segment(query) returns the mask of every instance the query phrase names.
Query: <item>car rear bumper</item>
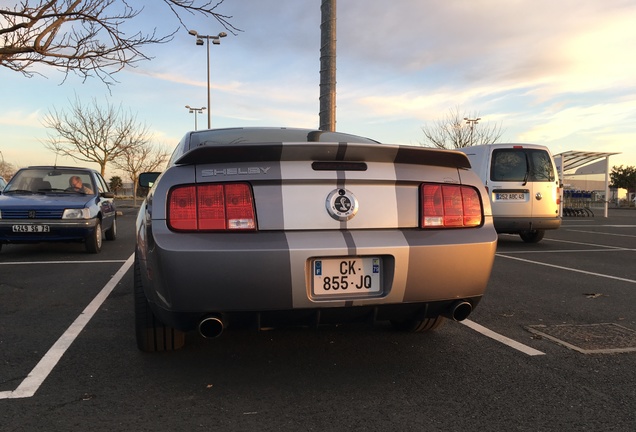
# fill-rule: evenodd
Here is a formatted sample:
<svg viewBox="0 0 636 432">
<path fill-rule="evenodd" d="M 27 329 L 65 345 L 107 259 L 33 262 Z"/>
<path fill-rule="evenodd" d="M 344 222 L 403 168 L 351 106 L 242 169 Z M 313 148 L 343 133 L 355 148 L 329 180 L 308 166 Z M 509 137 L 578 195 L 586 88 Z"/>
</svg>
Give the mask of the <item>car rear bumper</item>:
<svg viewBox="0 0 636 432">
<path fill-rule="evenodd" d="M 561 217 L 541 218 L 519 217 L 498 217 L 494 216 L 494 224 L 495 228 L 498 233 L 518 233 L 522 231 L 535 230 L 545 230 L 558 229 L 561 225 Z"/>
<path fill-rule="evenodd" d="M 172 327 L 185 331 L 194 330 L 205 318 L 215 318 L 220 320 L 225 328 L 237 328 L 257 330 L 287 326 L 300 326 L 317 327 L 321 325 L 329 325 L 345 323 L 367 323 L 371 325 L 384 321 L 391 321 L 420 320 L 442 316 L 451 317 L 453 306 L 458 304 L 459 300 L 443 300 L 445 301 L 393 304 L 385 304 L 331 308 L 321 308 L 254 311 L 237 311 L 217 313 L 216 312 L 206 313 L 197 312 L 185 313 L 166 310 L 153 305 L 153 311 L 160 321 Z M 482 296 L 469 297 L 461 300 L 470 303 L 470 308 L 474 309 L 479 303 Z"/>
<path fill-rule="evenodd" d="M 5 243 L 32 243 L 52 241 L 79 241 L 85 239 L 93 233 L 96 225 L 97 220 L 96 218 L 85 220 L 50 220 L 40 219 L 36 221 L 19 219 L 11 220 L 0 220 L 0 242 Z M 49 230 L 48 232 L 14 232 L 13 228 L 15 225 L 40 227 L 47 226 Z"/>
<path fill-rule="evenodd" d="M 411 304 L 419 310 L 429 304 L 437 304 L 441 308 L 457 300 L 474 299 L 475 306 L 485 291 L 493 264 L 497 238 L 491 223 L 480 228 L 449 230 L 388 230 L 322 231 L 180 234 L 170 232 L 162 221 L 155 221 L 147 255 L 140 249 L 138 253 L 143 286 L 155 312 L 166 323 L 185 329 L 191 328 L 196 320 L 210 314 L 266 313 L 270 311 L 311 311 L 361 307 L 373 310 L 389 310 L 388 306 Z M 383 269 L 383 289 L 381 294 L 372 297 L 353 294 L 338 298 L 322 299 L 311 294 L 311 258 L 356 257 L 362 256 L 381 257 Z"/>
</svg>

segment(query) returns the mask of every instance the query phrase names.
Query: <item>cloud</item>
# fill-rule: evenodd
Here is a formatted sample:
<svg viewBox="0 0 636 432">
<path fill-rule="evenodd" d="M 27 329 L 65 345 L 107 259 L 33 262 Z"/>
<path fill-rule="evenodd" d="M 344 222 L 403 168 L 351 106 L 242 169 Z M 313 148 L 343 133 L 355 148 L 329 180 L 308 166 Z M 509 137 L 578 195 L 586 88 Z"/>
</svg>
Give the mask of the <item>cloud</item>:
<svg viewBox="0 0 636 432">
<path fill-rule="evenodd" d="M 612 128 L 618 124 L 629 121 L 636 116 L 636 101 L 629 100 L 616 103 L 599 103 L 586 106 L 578 106 L 554 111 L 546 110 L 541 116 L 537 116 L 537 125 L 519 135 L 522 140 L 530 142 L 538 142 L 555 141 L 574 134 L 590 136 L 607 142 L 606 136 Z M 636 128 L 631 128 L 635 131 L 631 134 L 623 134 L 623 136 L 636 136 Z"/>
<path fill-rule="evenodd" d="M 30 112 L 25 112 L 21 110 L 13 110 L 2 112 L 0 112 L 0 125 L 16 127 L 30 127 L 42 128 L 41 121 L 41 110 L 38 110 Z"/>
</svg>

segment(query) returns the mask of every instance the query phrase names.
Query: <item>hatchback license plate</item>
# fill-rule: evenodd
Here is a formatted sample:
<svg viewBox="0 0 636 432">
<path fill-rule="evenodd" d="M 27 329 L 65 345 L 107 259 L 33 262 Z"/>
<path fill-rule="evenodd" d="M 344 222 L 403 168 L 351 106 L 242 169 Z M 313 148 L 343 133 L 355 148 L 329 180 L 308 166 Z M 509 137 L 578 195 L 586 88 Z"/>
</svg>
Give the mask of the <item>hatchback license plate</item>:
<svg viewBox="0 0 636 432">
<path fill-rule="evenodd" d="M 321 296 L 343 296 L 376 294 L 381 292 L 381 260 L 377 257 L 348 257 L 342 258 L 315 259 L 312 263 L 313 287 L 313 294 L 318 297 Z"/>
<path fill-rule="evenodd" d="M 498 201 L 523 201 L 527 198 L 526 197 L 525 193 L 496 193 L 494 198 Z"/>
<path fill-rule="evenodd" d="M 46 233 L 50 232 L 50 228 L 49 225 L 14 225 L 12 226 L 12 230 L 13 232 L 36 233 Z"/>
</svg>

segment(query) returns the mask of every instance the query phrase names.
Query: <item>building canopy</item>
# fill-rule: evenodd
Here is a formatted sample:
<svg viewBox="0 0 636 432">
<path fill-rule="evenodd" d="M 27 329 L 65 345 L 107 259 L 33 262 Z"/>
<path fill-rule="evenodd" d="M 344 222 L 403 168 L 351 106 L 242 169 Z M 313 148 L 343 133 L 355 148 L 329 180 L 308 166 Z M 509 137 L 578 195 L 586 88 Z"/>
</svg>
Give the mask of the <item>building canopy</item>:
<svg viewBox="0 0 636 432">
<path fill-rule="evenodd" d="M 613 155 L 620 154 L 615 152 L 599 152 L 577 151 L 568 151 L 553 156 L 561 174 L 587 165 Z"/>
<path fill-rule="evenodd" d="M 606 218 L 608 215 L 608 209 L 609 185 L 610 181 L 609 174 L 609 157 L 621 153 L 611 152 L 568 151 L 554 156 L 555 161 L 559 174 L 560 179 L 563 179 L 565 173 L 574 170 L 578 170 L 573 173 L 567 173 L 570 175 L 599 173 L 600 174 L 605 174 L 605 192 L 604 215 Z M 595 168 L 586 170 L 583 168 L 588 167 L 596 161 Z"/>
</svg>

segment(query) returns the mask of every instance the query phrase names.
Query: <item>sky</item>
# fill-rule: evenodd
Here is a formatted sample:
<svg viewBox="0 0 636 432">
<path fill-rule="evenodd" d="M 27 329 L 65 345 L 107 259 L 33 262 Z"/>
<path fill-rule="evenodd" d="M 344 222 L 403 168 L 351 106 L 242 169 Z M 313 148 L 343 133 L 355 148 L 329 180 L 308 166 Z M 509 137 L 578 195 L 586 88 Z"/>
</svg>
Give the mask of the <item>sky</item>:
<svg viewBox="0 0 636 432">
<path fill-rule="evenodd" d="M 338 0 L 337 5 L 337 63 L 336 130 L 395 144 L 418 145 L 425 141 L 421 127 L 433 125 L 455 109 L 470 117 L 477 116 L 484 127 L 500 126 L 503 132 L 500 142 L 546 144 L 554 155 L 573 150 L 621 153 L 610 157 L 610 165 L 636 165 L 636 4 L 631 0 L 390 0 Z M 153 59 L 113 75 L 118 82 L 109 88 L 96 78 L 86 80 L 41 66 L 36 69 L 41 74 L 30 78 L 0 66 L 0 152 L 5 161 L 17 167 L 55 163 L 56 156 L 42 144 L 50 131 L 41 122 L 51 110 L 66 110 L 73 100 L 120 105 L 152 130 L 154 142 L 172 149 L 186 132 L 194 129 L 194 116 L 184 106 L 202 107 L 207 105 L 207 47 L 197 45 L 188 28 L 209 35 L 227 32 L 220 45 L 210 45 L 211 127 L 274 126 L 317 128 L 319 124 L 320 0 L 225 0 L 215 11 L 227 16 L 236 30 L 233 35 L 217 21 L 183 13 L 185 27 L 157 0 L 137 0 L 134 5 L 147 5 L 130 28 L 167 34 L 179 29 L 171 43 L 153 46 L 143 51 Z M 92 166 L 98 165 L 57 158 L 57 164 Z M 207 127 L 207 113 L 197 116 L 198 129 Z M 109 166 L 105 177 L 121 174 Z"/>
</svg>

